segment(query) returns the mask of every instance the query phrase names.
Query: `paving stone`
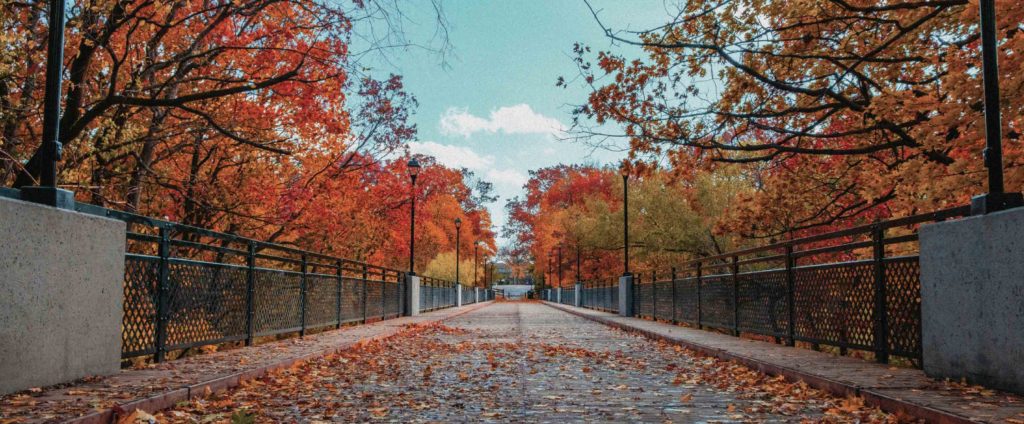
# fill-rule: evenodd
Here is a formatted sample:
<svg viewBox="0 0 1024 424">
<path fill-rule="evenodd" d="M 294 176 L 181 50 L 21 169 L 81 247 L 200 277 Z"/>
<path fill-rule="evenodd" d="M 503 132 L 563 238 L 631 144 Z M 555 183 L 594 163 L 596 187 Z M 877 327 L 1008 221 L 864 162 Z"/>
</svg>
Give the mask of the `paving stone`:
<svg viewBox="0 0 1024 424">
<path fill-rule="evenodd" d="M 57 422 L 106 410 L 120 405 L 186 389 L 191 386 L 247 372 L 259 371 L 265 367 L 352 346 L 371 339 L 392 335 L 411 325 L 437 322 L 482 306 L 471 305 L 460 308 L 452 308 L 425 313 L 414 317 L 404 317 L 313 334 L 302 338 L 291 338 L 252 346 L 199 355 L 154 365 L 144 369 L 124 369 L 118 374 L 101 378 L 92 378 L 73 383 L 7 395 L 0 397 L 0 423 L 20 423 Z"/>
<path fill-rule="evenodd" d="M 738 337 L 660 322 L 563 305 L 552 306 L 592 320 L 671 341 L 721 357 L 729 358 L 756 368 L 798 376 L 834 390 L 856 394 L 891 411 L 897 411 L 924 417 L 929 421 L 962 422 L 1024 423 L 1024 397 L 981 387 L 931 379 L 918 369 L 885 365 L 858 359 Z"/>
<path fill-rule="evenodd" d="M 670 345 L 614 329 L 534 302 L 500 302 L 446 321 L 443 327 L 405 333 L 308 364 L 221 396 L 197 401 L 160 415 L 175 422 L 193 422 L 237 412 L 241 407 L 259 422 L 529 422 L 552 423 L 575 422 L 790 422 L 815 421 L 827 418 L 826 411 L 843 400 L 790 383 L 797 393 L 779 399 L 766 390 L 739 390 L 726 378 L 690 384 L 677 379 L 686 372 L 732 365 L 678 351 Z M 886 419 L 880 412 L 866 411 L 866 415 Z M 834 421 L 854 421 L 850 416 L 840 416 Z M 777 407 L 790 402 L 789 410 L 781 411 Z"/>
</svg>

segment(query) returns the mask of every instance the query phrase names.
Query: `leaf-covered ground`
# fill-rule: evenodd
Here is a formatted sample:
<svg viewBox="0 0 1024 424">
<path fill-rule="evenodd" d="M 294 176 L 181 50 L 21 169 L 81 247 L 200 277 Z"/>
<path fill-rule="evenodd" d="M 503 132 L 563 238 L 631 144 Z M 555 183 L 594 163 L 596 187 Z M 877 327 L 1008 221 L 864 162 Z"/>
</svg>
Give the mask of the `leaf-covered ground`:
<svg viewBox="0 0 1024 424">
<path fill-rule="evenodd" d="M 157 420 L 175 422 L 391 422 L 527 421 L 532 422 L 636 422 L 731 422 L 768 421 L 897 422 L 897 418 L 864 406 L 858 398 L 838 399 L 817 390 L 764 375 L 738 365 L 698 356 L 679 348 L 641 338 L 572 316 L 539 303 L 499 303 L 452 320 L 445 325 L 412 327 L 400 335 L 274 373 L 229 392 L 181 405 L 157 415 Z"/>
</svg>

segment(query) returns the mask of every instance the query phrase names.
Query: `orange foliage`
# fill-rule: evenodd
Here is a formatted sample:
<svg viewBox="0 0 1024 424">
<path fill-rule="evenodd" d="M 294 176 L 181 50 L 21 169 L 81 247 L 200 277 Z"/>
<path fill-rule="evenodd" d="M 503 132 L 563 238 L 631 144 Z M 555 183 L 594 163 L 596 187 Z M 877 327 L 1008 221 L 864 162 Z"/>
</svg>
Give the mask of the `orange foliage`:
<svg viewBox="0 0 1024 424">
<path fill-rule="evenodd" d="M 404 167 L 404 144 L 416 136 L 416 127 L 407 121 L 417 102 L 404 88 L 400 76 L 372 79 L 348 56 L 353 20 L 363 13 L 364 4 L 311 2 L 306 0 L 224 2 L 79 0 L 70 4 L 65 59 L 64 111 L 59 135 L 66 149 L 58 180 L 76 193 L 80 201 L 162 217 L 193 225 L 404 268 L 408 250 L 410 182 Z M 39 172 L 34 153 L 39 144 L 46 27 L 44 2 L 1 2 L 0 26 L 6 33 L 0 68 L 0 183 L 21 186 L 33 183 Z M 474 198 L 466 175 L 428 160 L 420 179 L 417 260 L 421 266 L 439 252 L 454 249 L 454 229 L 450 224 L 457 216 L 465 222 L 462 246 L 470 255 L 473 241 L 480 238 L 493 246 L 489 215 Z"/>
</svg>

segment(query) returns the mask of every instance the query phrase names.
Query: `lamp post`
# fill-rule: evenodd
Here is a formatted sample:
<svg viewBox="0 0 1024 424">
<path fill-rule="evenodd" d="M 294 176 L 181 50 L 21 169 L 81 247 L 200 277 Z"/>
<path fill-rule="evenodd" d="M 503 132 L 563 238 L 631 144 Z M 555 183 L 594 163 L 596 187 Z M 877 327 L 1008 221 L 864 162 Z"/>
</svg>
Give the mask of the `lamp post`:
<svg viewBox="0 0 1024 424">
<path fill-rule="evenodd" d="M 628 197 L 628 187 L 629 171 L 627 167 L 623 166 L 620 170 L 623 182 L 623 197 L 624 205 L 623 207 L 624 217 L 624 271 L 623 276 L 631 276 L 629 265 L 630 264 L 629 249 L 629 216 L 628 212 L 629 208 Z"/>
<path fill-rule="evenodd" d="M 416 180 L 421 167 L 418 161 L 413 157 L 407 164 L 408 173 L 411 179 L 411 206 L 410 229 L 410 236 L 409 245 L 410 249 L 409 256 L 409 275 L 415 275 L 414 268 L 414 251 L 415 229 L 415 217 L 416 195 Z"/>
<path fill-rule="evenodd" d="M 473 256 L 474 275 L 473 286 L 476 287 L 479 285 L 478 272 L 478 250 L 480 243 L 479 239 L 474 242 L 474 258 Z"/>
<path fill-rule="evenodd" d="M 563 263 L 562 258 L 562 247 L 560 244 L 557 248 L 557 263 L 558 261 L 557 270 L 557 278 L 558 286 L 561 290 L 562 284 L 562 267 Z"/>
<path fill-rule="evenodd" d="M 41 166 L 38 185 L 21 187 L 21 199 L 66 209 L 75 208 L 73 192 L 57 188 L 57 162 L 61 160 L 62 154 L 59 131 L 61 110 L 61 87 L 63 68 L 64 33 L 65 19 L 65 3 L 61 0 L 51 0 L 49 3 L 48 18 L 47 63 L 45 73 L 42 138 L 38 153 Z"/>
<path fill-rule="evenodd" d="M 576 248 L 576 281 L 577 283 L 581 282 L 581 251 L 579 242 L 577 239 Z"/>
<path fill-rule="evenodd" d="M 1024 196 L 1018 192 L 1006 193 L 1004 189 L 1001 138 L 1000 106 L 998 72 L 998 58 L 996 40 L 995 0 L 979 0 L 982 49 L 985 119 L 986 147 L 983 151 L 984 163 L 988 171 L 988 193 L 971 198 L 971 215 L 979 215 L 1021 206 L 1024 202 Z"/>
<path fill-rule="evenodd" d="M 550 283 L 553 278 L 552 277 L 553 272 L 551 251 L 549 251 L 547 257 L 547 270 L 545 280 L 544 288 L 551 287 Z"/>
<path fill-rule="evenodd" d="M 488 266 L 490 265 L 489 258 L 485 256 L 484 266 L 485 276 L 484 287 L 486 288 L 490 286 L 491 282 L 491 273 L 493 270 L 493 268 Z"/>
<path fill-rule="evenodd" d="M 456 218 L 454 222 L 455 222 L 456 234 L 456 268 L 455 281 L 457 285 L 460 283 L 460 262 L 459 264 L 460 256 L 460 251 L 459 253 L 460 245 L 460 231 L 462 222 L 460 218 Z"/>
</svg>

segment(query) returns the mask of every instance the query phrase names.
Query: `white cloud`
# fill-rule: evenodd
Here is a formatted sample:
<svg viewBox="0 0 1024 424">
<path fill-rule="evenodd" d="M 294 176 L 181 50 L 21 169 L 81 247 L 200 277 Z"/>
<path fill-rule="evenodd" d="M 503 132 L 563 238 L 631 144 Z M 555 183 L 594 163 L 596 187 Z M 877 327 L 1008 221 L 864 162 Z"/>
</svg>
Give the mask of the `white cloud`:
<svg viewBox="0 0 1024 424">
<path fill-rule="evenodd" d="M 528 181 L 528 177 L 524 174 L 514 169 L 489 169 L 486 173 L 486 180 L 498 185 L 505 185 L 517 188 L 522 187 Z"/>
<path fill-rule="evenodd" d="M 474 133 L 484 131 L 492 133 L 501 132 L 507 134 L 544 134 L 557 135 L 565 131 L 565 126 L 557 119 L 545 116 L 532 110 L 533 109 L 526 103 L 517 105 L 501 107 L 491 112 L 489 118 L 482 118 L 469 113 L 467 109 L 449 108 L 442 116 L 440 122 L 440 130 L 443 135 L 460 135 L 467 138 Z"/>
<path fill-rule="evenodd" d="M 468 148 L 437 143 L 432 141 L 426 141 L 424 142 L 409 142 L 408 145 L 412 153 L 433 156 L 441 163 L 452 168 L 467 168 L 473 170 L 479 170 L 492 166 L 494 162 L 494 156 L 481 156 Z"/>
</svg>

